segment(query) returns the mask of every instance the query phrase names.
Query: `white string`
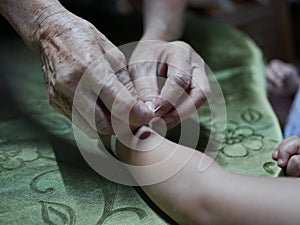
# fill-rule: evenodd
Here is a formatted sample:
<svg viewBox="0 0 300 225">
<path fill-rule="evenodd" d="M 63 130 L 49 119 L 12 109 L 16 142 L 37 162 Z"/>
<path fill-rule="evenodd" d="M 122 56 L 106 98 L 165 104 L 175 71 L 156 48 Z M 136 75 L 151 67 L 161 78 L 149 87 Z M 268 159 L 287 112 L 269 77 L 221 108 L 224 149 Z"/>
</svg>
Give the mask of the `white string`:
<svg viewBox="0 0 300 225">
<path fill-rule="evenodd" d="M 112 135 L 111 137 L 111 141 L 110 146 L 112 152 L 117 158 L 116 146 L 117 136 L 116 135 Z"/>
</svg>

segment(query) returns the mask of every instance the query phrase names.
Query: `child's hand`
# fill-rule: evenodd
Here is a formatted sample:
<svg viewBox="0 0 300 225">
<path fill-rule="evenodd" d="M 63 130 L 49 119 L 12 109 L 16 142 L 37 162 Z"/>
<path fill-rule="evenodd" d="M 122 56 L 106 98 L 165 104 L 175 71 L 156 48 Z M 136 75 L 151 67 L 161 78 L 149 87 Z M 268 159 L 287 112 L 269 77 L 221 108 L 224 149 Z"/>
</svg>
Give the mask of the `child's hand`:
<svg viewBox="0 0 300 225">
<path fill-rule="evenodd" d="M 277 160 L 278 165 L 282 168 L 286 168 L 286 174 L 289 176 L 293 176 L 297 177 L 300 176 L 300 138 L 296 136 L 294 136 L 285 140 L 277 147 L 272 155 L 272 159 Z"/>
<path fill-rule="evenodd" d="M 289 96 L 294 94 L 296 91 L 299 85 L 299 75 L 297 70 L 296 67 L 291 64 L 285 63 L 281 61 L 276 59 L 277 60 L 273 60 L 267 65 L 265 73 L 266 71 L 267 84 L 268 92 L 275 95 L 285 96 Z"/>
</svg>

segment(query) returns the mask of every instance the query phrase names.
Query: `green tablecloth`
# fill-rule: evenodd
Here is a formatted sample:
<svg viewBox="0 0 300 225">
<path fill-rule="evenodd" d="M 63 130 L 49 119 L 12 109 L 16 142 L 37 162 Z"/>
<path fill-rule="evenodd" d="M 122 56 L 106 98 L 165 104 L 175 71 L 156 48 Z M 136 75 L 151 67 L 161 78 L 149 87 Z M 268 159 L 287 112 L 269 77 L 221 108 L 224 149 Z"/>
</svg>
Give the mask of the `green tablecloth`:
<svg viewBox="0 0 300 225">
<path fill-rule="evenodd" d="M 83 160 L 73 140 L 72 128 L 68 120 L 56 112 L 48 105 L 47 96 L 39 61 L 22 43 L 19 39 L 1 40 L 0 49 L 1 72 L 0 95 L 1 102 L 0 123 L 0 224 L 168 224 L 172 222 L 145 197 L 138 188 L 128 187 L 113 183 L 103 178 L 91 170 Z M 223 90 L 226 102 L 228 122 L 225 138 L 216 159 L 226 169 L 240 173 L 256 175 L 277 176 L 280 170 L 271 159 L 271 153 L 281 139 L 280 129 L 277 121 L 267 100 L 264 85 L 263 60 L 260 52 L 251 40 L 240 33 L 219 23 L 189 18 L 184 38 L 198 51 L 217 76 Z M 203 127 L 210 128 L 208 106 L 204 106 L 199 112 Z M 119 37 L 126 41 L 125 35 L 116 33 L 114 38 Z"/>
</svg>

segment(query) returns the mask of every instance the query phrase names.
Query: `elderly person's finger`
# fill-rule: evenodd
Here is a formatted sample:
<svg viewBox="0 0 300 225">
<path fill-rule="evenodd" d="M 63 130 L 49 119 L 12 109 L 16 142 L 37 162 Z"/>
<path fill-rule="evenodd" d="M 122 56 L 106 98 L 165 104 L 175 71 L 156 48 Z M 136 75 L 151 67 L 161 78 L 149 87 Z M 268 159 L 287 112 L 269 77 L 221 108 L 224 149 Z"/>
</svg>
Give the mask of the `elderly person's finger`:
<svg viewBox="0 0 300 225">
<path fill-rule="evenodd" d="M 210 94 L 210 86 L 206 74 L 205 69 L 205 63 L 201 58 L 188 44 L 181 42 L 174 42 L 176 53 L 168 62 L 169 66 L 168 69 L 168 75 L 166 83 L 163 88 L 161 94 L 161 99 L 165 100 L 165 105 L 161 108 L 167 114 L 171 108 L 171 106 L 168 102 L 172 103 L 172 106 L 176 108 L 176 110 L 172 110 L 172 112 L 170 112 L 171 116 L 175 116 L 175 119 L 178 120 L 178 116 L 185 117 L 192 113 L 196 110 L 206 101 Z M 170 68 L 170 65 L 176 65 L 176 67 L 172 66 Z M 176 84 L 172 84 L 173 81 Z"/>
<path fill-rule="evenodd" d="M 203 103 L 205 103 L 210 96 L 210 88 L 209 82 L 204 70 L 200 68 L 194 68 L 193 72 L 191 73 L 193 74 L 190 85 L 188 91 L 181 100 L 175 107 L 176 110 L 174 110 L 167 114 L 164 118 L 167 121 L 172 121 L 174 120 L 178 122 L 180 120 L 185 118 L 200 107 Z"/>
<path fill-rule="evenodd" d="M 286 175 L 289 176 L 297 177 L 300 176 L 300 155 L 294 155 L 289 159 L 286 169 Z"/>
<path fill-rule="evenodd" d="M 83 91 L 81 92 L 77 91 L 73 106 L 73 111 L 78 112 L 80 116 L 84 118 L 85 119 L 84 121 L 88 123 L 90 127 L 97 130 L 98 133 L 102 135 L 106 135 L 113 134 L 114 132 L 111 125 L 110 118 L 110 113 L 106 107 L 98 100 L 98 96 L 94 93 L 92 93 L 89 91 Z M 80 128 L 84 127 L 84 125 L 85 124 L 77 126 Z"/>
<path fill-rule="evenodd" d="M 158 83 L 157 78 L 158 70 L 157 66 L 157 62 L 136 62 L 138 63 L 131 64 L 129 68 L 129 72 L 134 84 L 135 89 L 138 94 L 138 98 L 146 103 L 149 108 L 153 111 L 154 111 L 154 107 L 153 102 L 155 98 L 159 95 Z"/>
<path fill-rule="evenodd" d="M 124 68 L 122 68 L 122 69 L 116 72 L 116 77 L 117 75 L 118 79 L 124 86 L 135 99 L 138 99 L 138 95 L 134 85 L 130 77 L 129 76 L 128 71 Z"/>
<path fill-rule="evenodd" d="M 146 105 L 144 102 L 136 100 L 122 84 L 118 80 L 116 76 L 111 76 L 105 83 L 100 92 L 99 95 L 100 98 L 113 115 L 132 125 L 138 126 L 146 124 L 153 118 L 154 114 Z"/>
<path fill-rule="evenodd" d="M 173 107 L 177 105 L 178 102 L 182 96 L 186 91 L 190 85 L 191 80 L 191 76 L 190 72 L 186 72 L 174 67 L 169 65 L 168 68 L 168 72 L 167 79 L 161 91 L 161 93 L 159 97 L 155 102 L 156 105 L 160 106 L 159 112 L 161 112 L 164 114 L 169 112 Z"/>
<path fill-rule="evenodd" d="M 120 82 L 115 74 L 112 74 L 106 77 L 106 79 L 99 79 L 96 72 L 95 76 L 91 75 L 95 78 L 92 87 L 95 93 L 97 93 L 99 97 L 109 111 L 115 116 L 132 125 L 138 126 L 146 124 L 153 118 L 154 114 L 149 109 L 144 102 L 136 100 L 131 94 L 125 86 Z"/>
<path fill-rule="evenodd" d="M 193 59 L 191 53 L 192 49 L 187 43 L 176 41 L 169 44 L 169 49 L 165 50 L 170 52 L 167 58 L 166 56 L 167 69 L 166 80 L 162 88 L 159 98 L 154 105 L 160 106 L 159 113 L 163 115 L 167 113 L 175 106 L 176 106 L 179 100 L 189 87 L 191 82 L 193 65 Z"/>
<path fill-rule="evenodd" d="M 163 117 L 172 112 L 175 112 L 177 107 L 180 107 L 180 113 L 185 114 L 190 114 L 198 108 L 206 99 L 205 95 L 209 95 L 210 89 L 207 79 L 200 76 L 206 76 L 206 74 L 201 72 L 202 67 L 204 71 L 205 64 L 199 55 L 186 43 L 178 41 L 173 42 L 151 41 L 142 41 L 137 46 L 131 59 L 133 66 L 130 66 L 130 74 L 140 98 L 145 101 L 154 99 L 152 109 L 157 117 Z M 194 100 L 188 103 L 184 101 L 184 95 L 191 95 L 190 98 Z M 202 90 L 194 84 L 198 79 L 202 86 Z M 139 81 L 139 78 L 143 78 L 149 82 Z"/>
</svg>

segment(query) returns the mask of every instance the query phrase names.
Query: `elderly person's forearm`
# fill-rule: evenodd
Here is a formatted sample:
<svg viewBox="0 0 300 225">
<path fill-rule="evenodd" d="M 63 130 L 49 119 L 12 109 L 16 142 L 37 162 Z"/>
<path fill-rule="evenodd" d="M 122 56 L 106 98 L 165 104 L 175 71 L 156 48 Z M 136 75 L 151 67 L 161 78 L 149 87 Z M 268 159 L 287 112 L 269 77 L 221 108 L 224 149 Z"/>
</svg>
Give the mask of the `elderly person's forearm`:
<svg viewBox="0 0 300 225">
<path fill-rule="evenodd" d="M 144 0 L 144 32 L 143 39 L 148 40 L 155 40 L 172 41 L 177 39 L 181 36 L 184 24 L 184 17 L 187 4 L 188 0 Z"/>
<path fill-rule="evenodd" d="M 58 14 L 63 14 L 68 11 L 56 0 L 21 0 L 2 0 L 0 3 L 0 11 L 3 16 L 8 20 L 17 32 L 23 39 L 24 41 L 32 50 L 37 51 L 37 47 L 40 36 L 47 28 L 51 23 L 52 22 L 48 22 L 51 17 L 59 18 Z"/>
</svg>

